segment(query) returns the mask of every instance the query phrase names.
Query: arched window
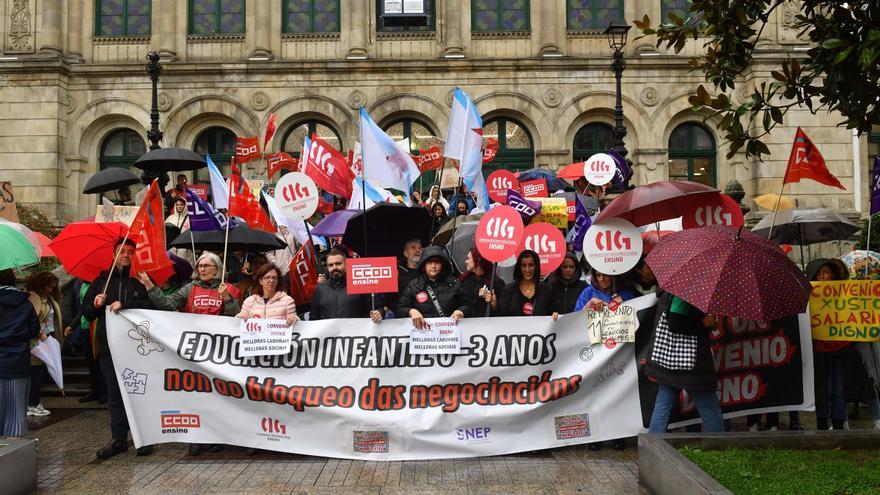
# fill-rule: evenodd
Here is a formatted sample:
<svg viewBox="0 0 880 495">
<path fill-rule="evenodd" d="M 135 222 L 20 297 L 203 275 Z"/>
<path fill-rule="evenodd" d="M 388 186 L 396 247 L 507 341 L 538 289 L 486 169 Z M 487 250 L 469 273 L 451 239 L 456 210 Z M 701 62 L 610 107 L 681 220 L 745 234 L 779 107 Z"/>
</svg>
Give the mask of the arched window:
<svg viewBox="0 0 880 495">
<path fill-rule="evenodd" d="M 573 145 L 573 162 L 585 161 L 594 154 L 599 153 L 606 153 L 613 146 L 614 142 L 613 128 L 609 125 L 602 123 L 590 123 L 580 128 L 575 135 Z"/>
<path fill-rule="evenodd" d="M 128 168 L 132 166 L 136 160 L 146 153 L 146 147 L 143 138 L 136 132 L 130 129 L 119 129 L 112 132 L 106 137 L 101 145 L 99 161 L 101 170 L 110 167 L 121 167 Z"/>
<path fill-rule="evenodd" d="M 714 138 L 706 128 L 699 124 L 688 122 L 680 125 L 674 129 L 669 139 L 669 180 L 688 180 L 714 187 L 716 179 L 716 148 Z"/>
<path fill-rule="evenodd" d="M 228 177 L 231 173 L 231 168 L 230 164 L 235 155 L 236 137 L 235 133 L 225 127 L 211 127 L 201 132 L 196 139 L 193 150 L 202 156 L 209 155 L 214 163 L 223 174 Z M 204 168 L 195 171 L 195 175 L 194 182 L 204 182 L 209 180 L 208 170 Z"/>
<path fill-rule="evenodd" d="M 624 4 L 623 0 L 567 0 L 567 30 L 573 31 L 604 30 L 614 20 L 623 20 L 624 16 Z"/>
<path fill-rule="evenodd" d="M 151 0 L 97 0 L 96 9 L 95 35 L 101 37 L 150 36 L 151 32 Z"/>
<path fill-rule="evenodd" d="M 301 153 L 305 138 L 315 134 L 320 138 L 338 150 L 342 152 L 342 144 L 338 132 L 330 125 L 317 120 L 309 120 L 298 123 L 287 130 L 282 140 L 282 150 L 295 158 L 300 158 Z"/>
<path fill-rule="evenodd" d="M 472 31 L 477 32 L 520 31 L 526 31 L 530 30 L 529 0 L 472 0 L 471 4 L 472 26 Z"/>
<path fill-rule="evenodd" d="M 189 34 L 199 36 L 240 35 L 245 34 L 245 0 L 189 0 L 188 4 L 189 10 Z"/>
<path fill-rule="evenodd" d="M 409 118 L 405 118 L 393 121 L 387 125 L 383 129 L 389 137 L 396 141 L 400 141 L 405 139 L 409 139 L 409 145 L 410 153 L 414 155 L 419 155 L 421 150 L 429 148 L 434 145 L 440 145 L 441 151 L 443 147 L 442 141 L 428 125 L 418 120 Z M 424 190 L 434 183 L 436 175 L 436 171 L 430 171 L 421 175 L 418 181 L 415 183 L 414 190 Z"/>
<path fill-rule="evenodd" d="M 511 170 L 522 170 L 534 167 L 534 151 L 532 138 L 524 126 L 516 121 L 505 117 L 500 117 L 485 122 L 483 128 L 483 139 L 496 138 L 499 142 L 499 150 L 494 160 L 483 167 L 487 174 L 492 170 L 500 168 Z"/>
</svg>

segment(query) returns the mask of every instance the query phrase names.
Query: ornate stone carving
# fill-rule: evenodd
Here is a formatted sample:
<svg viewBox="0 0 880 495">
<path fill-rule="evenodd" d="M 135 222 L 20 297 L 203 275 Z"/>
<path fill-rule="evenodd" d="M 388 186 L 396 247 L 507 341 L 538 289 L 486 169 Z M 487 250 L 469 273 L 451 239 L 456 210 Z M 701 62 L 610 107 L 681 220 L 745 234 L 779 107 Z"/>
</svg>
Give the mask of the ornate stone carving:
<svg viewBox="0 0 880 495">
<path fill-rule="evenodd" d="M 640 95 L 640 99 L 641 103 L 648 107 L 653 106 L 657 104 L 659 99 L 659 95 L 657 89 L 652 86 L 646 86 L 641 90 Z"/>
<path fill-rule="evenodd" d="M 446 93 L 445 98 L 445 102 L 447 106 L 451 108 L 452 106 L 453 101 L 454 97 L 454 89 L 451 89 Z"/>
<path fill-rule="evenodd" d="M 249 99 L 249 103 L 252 109 L 259 111 L 265 110 L 269 105 L 270 102 L 269 97 L 265 92 L 257 91 L 252 93 Z"/>
<path fill-rule="evenodd" d="M 802 5 L 800 0 L 785 0 L 778 10 L 778 30 L 777 41 L 782 44 L 804 43 L 807 41 L 797 37 L 798 32 L 796 16 L 801 12 Z"/>
<path fill-rule="evenodd" d="M 64 104 L 66 108 L 66 113 L 71 114 L 77 109 L 78 105 L 77 99 L 71 93 L 67 93 L 64 100 Z"/>
<path fill-rule="evenodd" d="M 13 0 L 6 3 L 9 14 L 9 19 L 7 43 L 7 52 L 12 53 L 24 53 L 33 52 L 33 31 L 32 27 L 33 23 L 31 0 Z"/>
<path fill-rule="evenodd" d="M 165 112 L 169 110 L 174 106 L 174 102 L 172 97 L 166 93 L 159 93 L 157 96 L 157 106 L 160 111 Z"/>
<path fill-rule="evenodd" d="M 549 87 L 543 92 L 542 96 L 542 100 L 544 104 L 548 107 L 555 107 L 559 105 L 562 101 L 563 97 L 561 91 L 554 87 Z"/>
<path fill-rule="evenodd" d="M 352 109 L 358 109 L 362 106 L 366 106 L 367 102 L 367 98 L 364 92 L 360 90 L 356 89 L 351 91 L 347 98 L 347 105 Z"/>
</svg>

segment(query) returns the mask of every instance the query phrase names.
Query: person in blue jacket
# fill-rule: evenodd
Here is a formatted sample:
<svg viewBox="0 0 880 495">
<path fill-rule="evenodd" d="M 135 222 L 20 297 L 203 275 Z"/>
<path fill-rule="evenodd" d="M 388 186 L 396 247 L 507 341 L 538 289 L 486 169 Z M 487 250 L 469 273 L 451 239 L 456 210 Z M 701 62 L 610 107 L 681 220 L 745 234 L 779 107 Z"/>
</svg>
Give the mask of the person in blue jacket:
<svg viewBox="0 0 880 495">
<path fill-rule="evenodd" d="M 614 300 L 619 304 L 636 296 L 628 289 L 622 289 L 616 292 L 614 290 L 615 285 L 613 276 L 598 272 L 595 268 L 591 268 L 590 272 L 591 276 L 591 283 L 581 293 L 575 305 L 574 311 L 579 311 L 587 307 L 597 310 Z"/>
</svg>

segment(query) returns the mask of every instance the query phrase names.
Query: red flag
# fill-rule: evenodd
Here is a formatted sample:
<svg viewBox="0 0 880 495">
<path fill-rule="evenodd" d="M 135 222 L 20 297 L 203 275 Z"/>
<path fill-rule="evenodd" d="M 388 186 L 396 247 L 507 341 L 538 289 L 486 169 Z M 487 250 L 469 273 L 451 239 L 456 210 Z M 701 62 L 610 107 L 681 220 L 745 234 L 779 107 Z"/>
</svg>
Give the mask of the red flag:
<svg viewBox="0 0 880 495">
<path fill-rule="evenodd" d="M 784 178 L 783 184 L 798 182 L 802 179 L 810 179 L 820 183 L 845 190 L 845 188 L 833 174 L 829 171 L 823 158 L 819 151 L 802 130 L 798 127 Z"/>
<path fill-rule="evenodd" d="M 433 170 L 437 170 L 441 168 L 443 164 L 443 156 L 439 145 L 435 145 L 426 150 L 420 150 L 419 156 L 413 155 L 413 158 L 419 168 L 420 172 L 423 173 Z"/>
<path fill-rule="evenodd" d="M 355 178 L 345 157 L 335 148 L 319 138 L 316 134 L 313 134 L 306 158 L 302 160 L 301 168 L 305 174 L 313 179 L 318 187 L 332 194 L 349 199 L 352 193 L 352 182 Z"/>
<path fill-rule="evenodd" d="M 291 171 L 297 171 L 299 165 L 299 161 L 288 154 L 284 152 L 279 152 L 274 154 L 268 155 L 267 161 L 268 173 L 268 178 L 271 179 L 274 174 L 282 169 L 285 169 Z"/>
<path fill-rule="evenodd" d="M 166 250 L 164 220 L 164 207 L 162 195 L 159 190 L 155 179 L 149 189 L 130 227 L 130 238 L 137 244 L 130 272 L 133 277 L 142 271 L 150 274 L 156 284 L 161 284 L 173 274 L 173 270 L 169 272 L 167 268 L 173 265 L 167 254 Z"/>
<path fill-rule="evenodd" d="M 290 295 L 294 298 L 296 305 L 302 305 L 310 302 L 317 284 L 317 267 L 314 247 L 311 238 L 299 249 L 291 260 L 290 269 L 290 274 L 291 286 Z"/>
<path fill-rule="evenodd" d="M 274 134 L 276 130 L 275 114 L 273 113 L 269 115 L 266 129 L 264 137 L 264 141 L 263 150 L 265 151 L 269 149 L 268 145 Z"/>
<path fill-rule="evenodd" d="M 493 138 L 488 138 L 484 147 L 483 152 L 483 156 L 482 161 L 484 164 L 493 161 L 497 154 L 499 147 L 499 143 L 497 139 Z"/>
<path fill-rule="evenodd" d="M 229 216 L 236 216 L 242 218 L 250 227 L 273 233 L 277 231 L 255 197 L 251 192 L 247 183 L 237 171 L 237 167 L 233 164 L 233 173 L 230 179 L 230 194 L 228 212 Z"/>
<path fill-rule="evenodd" d="M 236 137 L 236 155 L 235 153 L 236 162 L 243 164 L 260 157 L 259 139 L 256 137 Z"/>
</svg>

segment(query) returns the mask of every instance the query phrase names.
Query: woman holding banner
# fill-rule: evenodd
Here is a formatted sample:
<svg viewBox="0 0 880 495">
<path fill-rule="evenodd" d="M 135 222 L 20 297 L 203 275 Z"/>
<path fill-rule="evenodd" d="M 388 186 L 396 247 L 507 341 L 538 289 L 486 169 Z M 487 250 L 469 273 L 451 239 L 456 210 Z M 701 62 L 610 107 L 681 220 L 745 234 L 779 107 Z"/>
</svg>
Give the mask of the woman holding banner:
<svg viewBox="0 0 880 495">
<path fill-rule="evenodd" d="M 273 263 L 266 263 L 254 272 L 253 278 L 256 283 L 251 286 L 252 295 L 243 302 L 242 309 L 235 317 L 245 319 L 255 318 L 285 320 L 289 326 L 299 321 L 294 300 L 283 291 L 277 289 L 282 277 L 280 270 Z"/>
<path fill-rule="evenodd" d="M 512 284 L 505 286 L 501 293 L 500 300 L 492 296 L 490 302 L 492 309 L 497 310 L 499 315 L 508 316 L 528 316 L 537 315 L 536 305 L 543 293 L 543 287 L 541 281 L 540 260 L 536 252 L 529 250 L 523 250 L 517 258 L 513 274 L 514 280 Z"/>
<path fill-rule="evenodd" d="M 581 293 L 575 305 L 574 310 L 579 311 L 587 308 L 598 310 L 612 302 L 612 300 L 617 304 L 630 299 L 634 298 L 634 294 L 628 290 L 622 290 L 615 292 L 615 281 L 613 276 L 604 274 L 593 269 L 591 271 L 591 279 L 590 283 Z"/>
<path fill-rule="evenodd" d="M 497 293 L 502 291 L 505 285 L 504 281 L 497 277 L 492 278 L 493 272 L 492 263 L 481 256 L 477 248 L 471 248 L 468 252 L 465 262 L 466 270 L 459 279 L 461 283 L 462 290 L 469 299 L 473 301 L 471 313 L 465 316 L 472 317 L 481 317 L 490 316 L 487 312 L 487 306 Z"/>
<path fill-rule="evenodd" d="M 413 326 L 420 329 L 426 326 L 425 318 L 450 317 L 459 320 L 471 311 L 468 303 L 468 299 L 462 290 L 459 282 L 452 274 L 451 265 L 447 254 L 444 248 L 439 246 L 429 246 L 422 253 L 418 269 L 420 274 L 405 288 L 400 297 L 398 316 L 411 318 Z"/>
</svg>

